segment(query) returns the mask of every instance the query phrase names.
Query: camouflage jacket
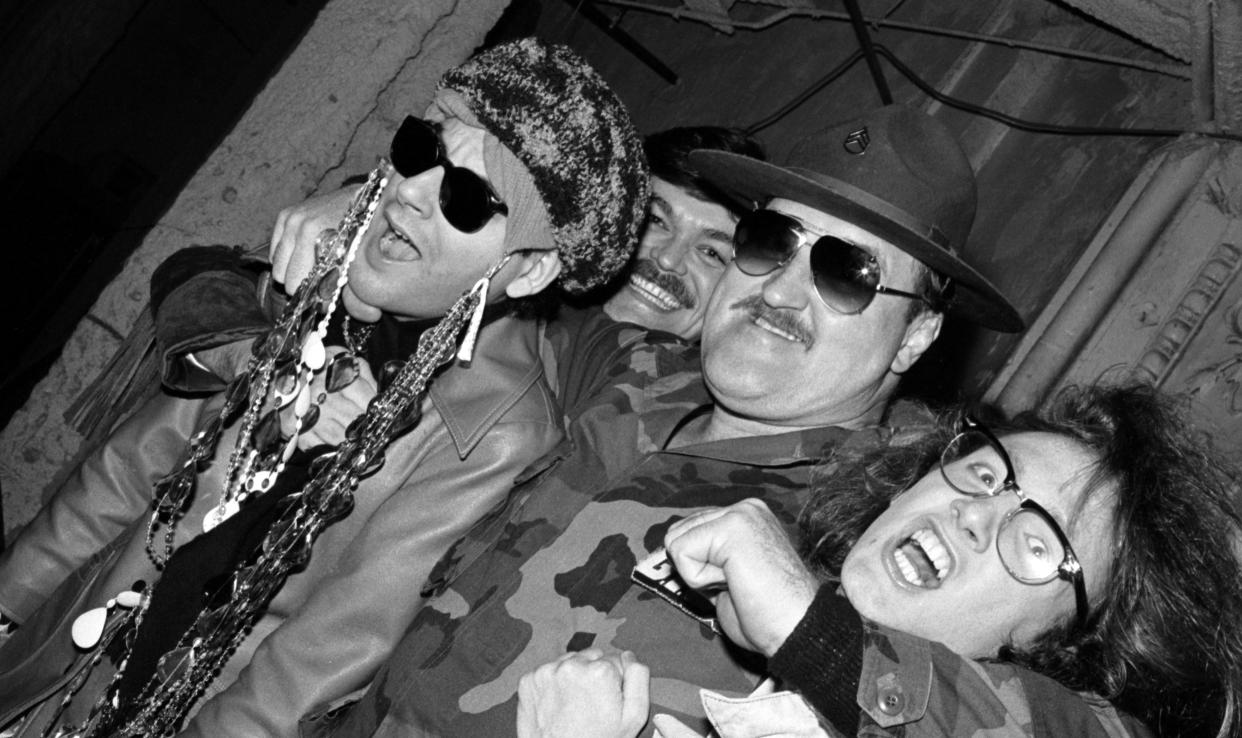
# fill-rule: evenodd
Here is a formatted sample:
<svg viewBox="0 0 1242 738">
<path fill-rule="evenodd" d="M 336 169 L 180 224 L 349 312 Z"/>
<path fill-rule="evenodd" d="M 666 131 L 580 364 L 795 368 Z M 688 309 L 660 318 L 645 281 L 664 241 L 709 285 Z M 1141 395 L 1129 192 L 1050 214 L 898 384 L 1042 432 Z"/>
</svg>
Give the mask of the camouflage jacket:
<svg viewBox="0 0 1242 738">
<path fill-rule="evenodd" d="M 631 650 L 652 669 L 652 709 L 673 714 L 700 729 L 705 725 L 696 690 L 700 686 L 739 696 L 752 691 L 764 664 L 629 581 L 635 563 L 659 546 L 669 523 L 696 510 L 758 496 L 789 523 L 803 504 L 815 464 L 844 444 L 863 446 L 882 442 L 892 434 L 888 427 L 859 431 L 823 428 L 667 449 L 666 444 L 681 425 L 711 409 L 699 370 L 697 350 L 683 343 L 629 343 L 623 353 L 625 326 L 615 332 L 585 331 L 594 349 L 560 354 L 580 372 L 607 380 L 584 382 L 561 397 L 571 419 L 570 435 L 552 452 L 527 470 L 503 505 L 481 521 L 442 559 L 425 591 L 431 598 L 359 704 L 313 716 L 304 726 L 312 735 L 433 735 L 500 736 L 514 733 L 518 677 L 567 651 L 593 646 L 609 650 Z"/>
<path fill-rule="evenodd" d="M 897 736 L 950 736 L 972 738 L 1080 736 L 1086 738 L 1116 738 L 1151 735 L 1141 723 L 1121 713 L 1097 696 L 1073 692 L 1051 679 L 1010 663 L 970 660 L 936 643 L 860 619 L 848 600 L 828 585 L 822 588 L 808 612 L 768 665 L 785 687 L 796 690 L 819 711 L 825 730 L 821 733 L 786 730 L 807 722 L 789 693 L 742 701 L 703 695 L 703 702 L 720 736 L 727 738 L 746 734 L 730 728 L 762 725 L 766 735 Z"/>
</svg>

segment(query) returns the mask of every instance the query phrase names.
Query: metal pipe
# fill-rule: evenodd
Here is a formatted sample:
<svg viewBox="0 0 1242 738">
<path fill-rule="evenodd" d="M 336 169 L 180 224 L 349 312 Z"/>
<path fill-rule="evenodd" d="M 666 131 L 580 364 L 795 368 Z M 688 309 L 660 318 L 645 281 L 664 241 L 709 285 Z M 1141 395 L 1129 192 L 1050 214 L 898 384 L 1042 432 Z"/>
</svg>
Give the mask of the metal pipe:
<svg viewBox="0 0 1242 738">
<path fill-rule="evenodd" d="M 650 68 L 670 84 L 676 84 L 679 79 L 677 74 L 601 11 L 592 0 L 587 0 L 579 4 L 572 0 L 566 0 L 573 8 Z"/>
<path fill-rule="evenodd" d="M 1214 71 L 1212 7 L 1208 2 L 1195 4 L 1192 17 L 1191 28 L 1192 42 L 1191 46 L 1192 96 L 1191 104 L 1193 116 L 1196 126 L 1205 130 L 1214 123 L 1214 90 L 1215 86 Z"/>
<path fill-rule="evenodd" d="M 876 53 L 859 7 L 857 0 L 844 0 L 853 29 L 880 97 L 883 104 L 888 105 L 893 102 L 893 97 L 879 64 Z"/>
</svg>

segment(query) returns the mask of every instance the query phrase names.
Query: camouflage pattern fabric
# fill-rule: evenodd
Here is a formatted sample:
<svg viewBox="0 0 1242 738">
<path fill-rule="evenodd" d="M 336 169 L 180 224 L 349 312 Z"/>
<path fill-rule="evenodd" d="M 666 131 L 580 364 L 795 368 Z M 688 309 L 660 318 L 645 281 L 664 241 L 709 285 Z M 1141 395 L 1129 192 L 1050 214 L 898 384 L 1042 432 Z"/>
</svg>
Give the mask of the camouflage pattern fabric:
<svg viewBox="0 0 1242 738">
<path fill-rule="evenodd" d="M 763 726 L 762 736 L 807 735 L 797 728 L 805 723 L 790 702 L 804 700 L 818 712 L 820 727 L 815 735 L 848 736 L 961 736 L 967 738 L 996 738 L 1002 736 L 1118 738 L 1151 734 L 1133 717 L 1121 714 L 1099 696 L 1074 692 L 1049 678 L 1010 663 L 970 660 L 942 645 L 862 619 L 834 581 L 825 583 L 796 627 L 766 666 L 780 688 L 796 691 L 796 699 L 789 691 L 741 701 L 702 695 L 719 738 L 735 738 L 738 726 Z M 713 703 L 723 709 L 711 711 Z"/>
<path fill-rule="evenodd" d="M 967 659 L 940 644 L 869 623 L 867 630 L 862 677 L 858 690 L 858 703 L 865 713 L 857 735 L 904 736 L 908 738 L 927 736 L 960 736 L 966 738 L 996 738 L 1003 736 L 1110 738 L 1153 735 L 1141 723 L 1116 711 L 1108 702 L 1094 695 L 1077 693 L 1048 678 L 1012 664 Z"/>
<path fill-rule="evenodd" d="M 699 509 L 759 496 L 790 524 L 803 504 L 814 465 L 842 444 L 867 445 L 885 441 L 892 433 L 885 427 L 856 432 L 825 428 L 666 449 L 665 444 L 681 425 L 711 409 L 699 371 L 697 350 L 683 342 L 628 343 L 626 352 L 613 350 L 626 341 L 623 325 L 603 339 L 592 333 L 594 350 L 569 356 L 577 371 L 609 378 L 604 383 L 582 382 L 587 391 L 564 397 L 571 421 L 570 434 L 560 446 L 528 470 L 503 506 L 481 521 L 439 564 L 425 593 L 432 597 L 360 703 L 334 714 L 325 712 L 303 725 L 313 735 L 428 735 L 503 736 L 515 732 L 516 686 L 520 675 L 568 651 L 594 646 L 609 650 L 630 650 L 651 667 L 653 710 L 672 713 L 701 731 L 706 728 L 697 688 L 744 696 L 755 686 L 763 663 L 649 593 L 631 585 L 629 575 L 636 562 L 659 546 L 669 523 Z M 625 357 L 621 370 L 605 358 Z"/>
<path fill-rule="evenodd" d="M 526 471 L 506 503 L 483 520 L 440 561 L 423 593 L 431 598 L 361 701 L 321 713 L 303 722 L 304 736 L 500 736 L 514 734 L 517 678 L 566 651 L 591 647 L 632 651 L 652 668 L 652 712 L 672 713 L 700 732 L 707 733 L 700 687 L 736 697 L 751 693 L 765 664 L 628 580 L 633 564 L 660 545 L 669 522 L 700 508 L 759 495 L 788 522 L 802 505 L 813 463 L 841 445 L 858 446 L 887 442 L 896 430 L 929 422 L 918 408 L 900 404 L 890 413 L 889 428 L 854 433 L 826 429 L 667 450 L 662 446 L 681 424 L 707 410 L 708 396 L 699 376 L 697 348 L 670 335 L 656 335 L 612 322 L 598 311 L 569 311 L 549 327 L 548 339 L 555 350 L 552 368 L 570 422 L 570 437 Z M 1008 664 L 969 661 L 942 646 L 867 622 L 862 636 L 863 666 L 855 693 L 860 714 L 856 732 L 844 733 L 824 723 L 826 734 L 836 736 L 1084 736 L 1118 738 L 1151 734 L 1099 698 L 1077 694 L 1042 676 Z M 834 685 L 789 681 L 784 685 L 808 693 Z M 846 601 L 841 617 L 858 618 Z"/>
<path fill-rule="evenodd" d="M 796 685 L 801 692 L 776 691 L 769 680 L 747 698 L 729 698 L 703 689 L 699 695 L 717 738 L 844 738 L 850 736 L 989 738 L 1121 738 L 1153 735 L 1146 728 L 1098 698 L 1077 694 L 1045 678 L 1009 664 L 970 661 L 937 645 L 873 625 L 868 632 L 864 669 L 873 676 L 856 696 L 866 715 L 847 732 L 819 717 L 802 696 L 809 689 L 835 689 L 837 685 Z"/>
</svg>

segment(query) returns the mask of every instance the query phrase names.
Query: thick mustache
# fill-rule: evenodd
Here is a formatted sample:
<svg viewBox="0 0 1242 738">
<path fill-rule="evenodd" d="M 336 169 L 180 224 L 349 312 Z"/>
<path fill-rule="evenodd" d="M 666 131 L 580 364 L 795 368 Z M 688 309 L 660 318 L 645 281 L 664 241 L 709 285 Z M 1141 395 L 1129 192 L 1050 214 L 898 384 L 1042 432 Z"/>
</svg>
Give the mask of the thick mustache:
<svg viewBox="0 0 1242 738">
<path fill-rule="evenodd" d="M 761 319 L 781 330 L 789 333 L 805 344 L 808 350 L 814 345 L 814 333 L 797 314 L 791 311 L 773 308 L 766 303 L 760 295 L 752 295 L 735 301 L 730 308 L 743 311 L 753 320 Z"/>
<path fill-rule="evenodd" d="M 685 308 L 692 309 L 697 306 L 697 302 L 693 294 L 681 279 L 677 276 L 661 270 L 653 260 L 644 258 L 637 261 L 633 268 L 633 274 L 652 282 L 657 286 L 667 292 Z"/>
</svg>

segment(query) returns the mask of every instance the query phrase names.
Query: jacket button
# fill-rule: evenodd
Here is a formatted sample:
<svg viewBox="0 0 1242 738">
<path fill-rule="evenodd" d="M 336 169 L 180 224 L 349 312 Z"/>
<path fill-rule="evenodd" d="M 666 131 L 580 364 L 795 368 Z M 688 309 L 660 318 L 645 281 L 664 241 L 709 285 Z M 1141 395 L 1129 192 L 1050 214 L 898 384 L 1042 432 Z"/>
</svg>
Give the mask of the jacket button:
<svg viewBox="0 0 1242 738">
<path fill-rule="evenodd" d="M 891 716 L 899 715 L 904 710 L 904 696 L 898 689 L 891 687 L 887 687 L 879 690 L 877 697 L 878 707 L 885 714 Z"/>
</svg>

